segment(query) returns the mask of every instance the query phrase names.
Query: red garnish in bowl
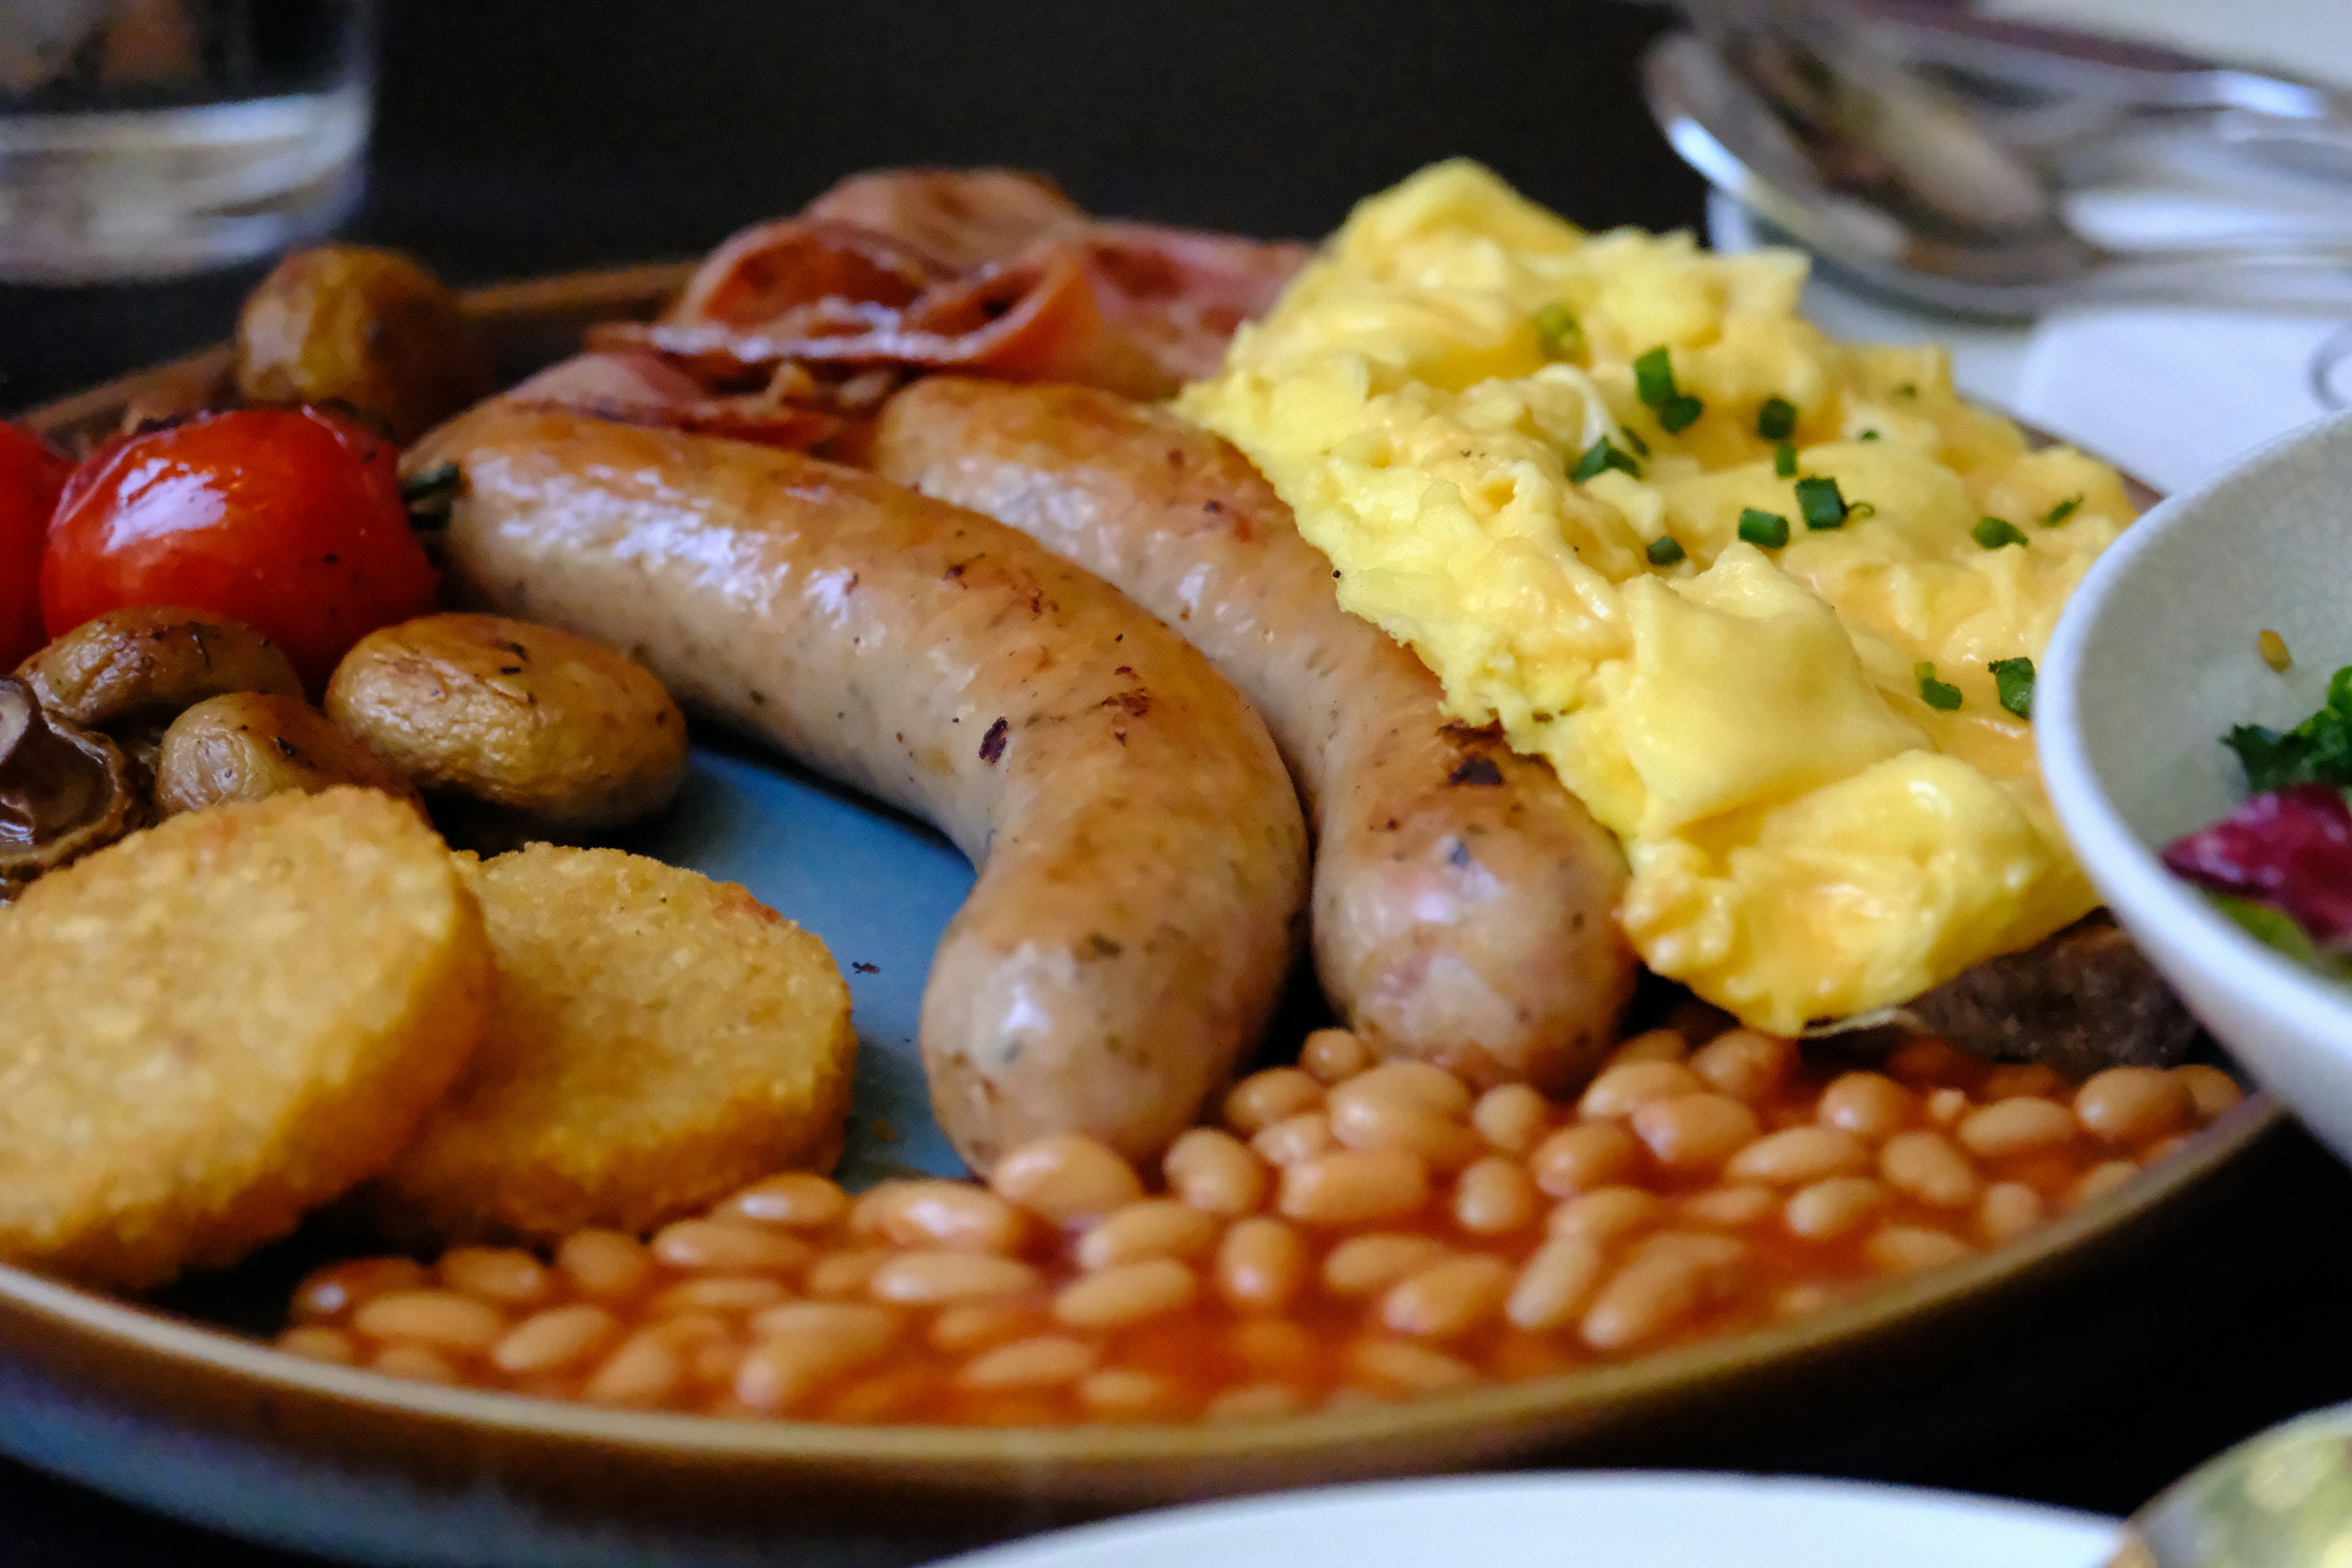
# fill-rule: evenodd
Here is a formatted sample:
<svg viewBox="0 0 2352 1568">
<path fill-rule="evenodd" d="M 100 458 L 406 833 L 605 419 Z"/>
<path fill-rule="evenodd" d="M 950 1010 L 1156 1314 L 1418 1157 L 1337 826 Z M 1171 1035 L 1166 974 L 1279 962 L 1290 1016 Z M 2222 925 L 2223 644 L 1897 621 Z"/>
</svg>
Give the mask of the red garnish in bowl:
<svg viewBox="0 0 2352 1568">
<path fill-rule="evenodd" d="M 2352 809 L 2342 792 L 2323 784 L 2303 784 L 2252 796 L 2234 814 L 2207 829 L 2183 837 L 2164 850 L 2163 862 L 2174 873 L 2209 890 L 2272 906 L 2294 919 L 2321 949 L 2352 952 Z"/>
</svg>

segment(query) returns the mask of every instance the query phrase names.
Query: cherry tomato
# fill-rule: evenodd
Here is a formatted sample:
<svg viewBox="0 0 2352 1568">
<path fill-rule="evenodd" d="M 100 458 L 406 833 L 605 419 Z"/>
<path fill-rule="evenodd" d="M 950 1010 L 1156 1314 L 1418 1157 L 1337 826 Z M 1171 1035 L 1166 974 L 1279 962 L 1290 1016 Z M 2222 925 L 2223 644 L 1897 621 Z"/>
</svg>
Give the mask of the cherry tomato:
<svg viewBox="0 0 2352 1568">
<path fill-rule="evenodd" d="M 38 581 L 47 529 L 72 464 L 32 431 L 0 422 L 0 674 L 14 667 L 45 644 Z"/>
<path fill-rule="evenodd" d="M 409 524 L 399 493 L 395 448 L 360 425 L 326 408 L 252 407 L 197 416 L 110 442 L 74 472 L 58 504 L 41 571 L 41 605 L 49 634 L 56 637 L 108 610 L 144 605 L 183 605 L 239 618 L 278 641 L 315 694 L 345 652 L 366 633 L 433 609 L 436 575 Z"/>
</svg>

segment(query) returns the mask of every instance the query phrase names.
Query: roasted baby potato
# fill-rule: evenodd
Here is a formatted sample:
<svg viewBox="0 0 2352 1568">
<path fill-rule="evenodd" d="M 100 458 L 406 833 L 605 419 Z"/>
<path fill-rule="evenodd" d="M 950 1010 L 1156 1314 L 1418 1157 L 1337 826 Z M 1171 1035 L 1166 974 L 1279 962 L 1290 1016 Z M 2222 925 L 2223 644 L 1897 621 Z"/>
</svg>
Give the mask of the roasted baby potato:
<svg viewBox="0 0 2352 1568">
<path fill-rule="evenodd" d="M 177 817 L 44 878 L 0 918 L 6 994 L 0 1036 L 0 1258 L 99 1284 L 143 1289 L 191 1267 L 225 1265 L 293 1228 L 304 1211 L 337 1197 L 385 1166 L 446 1093 L 482 1036 L 494 979 L 478 907 L 444 846 L 414 812 L 373 791 L 340 790 L 320 796 L 289 795 Z"/>
<path fill-rule="evenodd" d="M 822 942 L 733 886 L 618 851 L 538 846 L 485 862 L 458 858 L 482 909 L 499 973 L 495 1017 L 470 1069 L 371 1192 L 379 1223 L 403 1241 L 553 1240 L 586 1226 L 639 1232 L 706 1205 L 763 1174 L 793 1168 L 828 1170 L 841 1152 L 856 1047 L 845 982 Z"/>
<path fill-rule="evenodd" d="M 237 801 L 255 801 L 290 790 L 315 795 L 343 784 L 376 789 L 406 802 L 421 813 L 425 806 L 417 790 L 395 767 L 335 726 L 325 715 L 297 698 L 261 693 L 234 693 L 206 700 L 181 714 L 163 735 L 155 767 L 154 800 L 160 815 L 169 816 Z"/>
<path fill-rule="evenodd" d="M 419 784 L 470 841 L 503 847 L 536 839 L 572 841 L 598 835 L 657 810 L 670 801 L 683 777 L 688 746 L 683 716 L 655 676 L 614 649 L 567 632 L 490 616 L 455 614 L 425 617 L 377 631 L 361 641 L 338 667 L 326 696 L 326 712 Z"/>
<path fill-rule="evenodd" d="M 261 692 L 299 698 L 302 683 L 284 652 L 255 628 L 232 617 L 181 607 L 140 605 L 98 616 L 56 639 L 27 659 L 18 672 L 46 710 L 75 724 L 105 731 L 144 764 L 152 767 L 162 731 L 184 710 L 209 698 L 232 692 Z"/>
<path fill-rule="evenodd" d="M 329 246 L 290 255 L 248 296 L 236 328 L 236 378 L 239 393 L 252 402 L 346 402 L 383 421 L 403 445 L 493 390 L 493 374 L 454 293 L 417 263 L 394 252 L 353 246 Z"/>
</svg>

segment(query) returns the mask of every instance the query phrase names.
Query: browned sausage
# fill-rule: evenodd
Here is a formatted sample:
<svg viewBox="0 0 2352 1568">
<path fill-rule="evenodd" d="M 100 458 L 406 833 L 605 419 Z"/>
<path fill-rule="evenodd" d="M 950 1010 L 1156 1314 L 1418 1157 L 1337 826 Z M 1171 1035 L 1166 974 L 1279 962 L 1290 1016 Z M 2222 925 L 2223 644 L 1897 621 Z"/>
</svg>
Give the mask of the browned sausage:
<svg viewBox="0 0 2352 1568">
<path fill-rule="evenodd" d="M 1294 791 L 1264 725 L 1203 658 L 1114 590 L 1003 526 L 866 474 L 786 451 L 562 411 L 486 405 L 435 435 L 411 461 L 458 463 L 465 479 L 446 531 L 451 580 L 475 603 L 611 642 L 652 668 L 685 705 L 766 739 L 812 767 L 935 821 L 981 868 L 977 886 L 944 937 L 928 984 L 919 1027 L 937 1117 L 965 1158 L 983 1171 L 1010 1145 L 1050 1131 L 1087 1131 L 1143 1161 L 1192 1123 L 1267 1023 L 1303 927 L 1307 837 Z"/>
<path fill-rule="evenodd" d="M 1542 762 L 1517 756 L 1496 732 L 1446 721 L 1438 681 L 1407 649 L 1338 605 L 1329 563 L 1298 533 L 1287 509 L 1236 448 L 1173 416 L 1091 389 L 933 378 L 901 392 L 884 411 L 870 461 L 885 476 L 1000 519 L 1114 584 L 1187 637 L 1257 706 L 1307 800 L 1318 837 L 1312 910 L 1317 971 L 1332 1003 L 1382 1054 L 1436 1061 L 1482 1084 L 1523 1079 L 1559 1090 L 1588 1072 L 1611 1042 L 1638 969 L 1613 916 L 1625 874 L 1620 849 Z"/>
</svg>

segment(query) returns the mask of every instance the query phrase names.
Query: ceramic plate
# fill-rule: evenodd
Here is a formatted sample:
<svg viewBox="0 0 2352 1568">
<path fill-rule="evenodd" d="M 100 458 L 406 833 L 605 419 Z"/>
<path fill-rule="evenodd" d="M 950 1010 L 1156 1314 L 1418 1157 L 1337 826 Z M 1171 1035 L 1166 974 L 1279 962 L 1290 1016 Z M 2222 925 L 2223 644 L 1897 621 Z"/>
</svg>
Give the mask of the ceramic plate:
<svg viewBox="0 0 2352 1568">
<path fill-rule="evenodd" d="M 1499 1478 L 1333 1489 L 1280 1499 L 1182 1509 L 1069 1531 L 956 1560 L 939 1568 L 2101 1568 L 2119 1531 L 2113 1520 L 1946 1493 L 1813 1480 L 1631 1474 Z"/>
<path fill-rule="evenodd" d="M 1297 1486 L 1572 1458 L 1604 1461 L 1637 1436 L 1655 1451 L 1680 1432 L 1716 1436 L 1796 1399 L 1821 1405 L 1864 1379 L 1883 1384 L 2029 1285 L 2150 1226 L 2179 1199 L 2219 1173 L 2279 1120 L 2269 1102 L 2251 1100 L 2137 1182 L 2001 1249 L 1770 1331 L 1698 1343 L 1628 1363 L 1423 1401 L 1245 1425 L 1022 1431 L 848 1427 L 627 1413 L 433 1387 L 284 1357 L 243 1336 L 272 1332 L 293 1279 L 320 1255 L 299 1239 L 154 1304 L 126 1304 L 0 1268 L 0 1451 L 127 1499 L 220 1528 L 312 1551 L 394 1563 L 898 1563 L 1132 1509 Z M 824 937 L 848 975 L 863 1047 L 846 1175 L 957 1168 L 929 1115 L 914 1034 L 932 948 L 973 879 L 962 858 L 929 829 L 750 751 L 717 742 L 699 748 L 681 802 L 632 847 L 735 882 Z M 470 300 L 506 371 L 517 375 L 570 351 L 586 321 L 650 312 L 684 278 L 677 267 L 562 278 L 477 292 Z M 166 403 L 217 383 L 227 361 L 218 350 L 51 406 L 38 419 L 49 430 L 83 435 L 112 428 L 131 401 Z"/>
</svg>

